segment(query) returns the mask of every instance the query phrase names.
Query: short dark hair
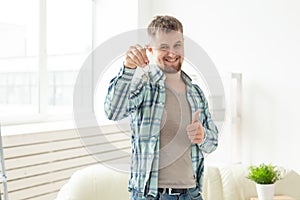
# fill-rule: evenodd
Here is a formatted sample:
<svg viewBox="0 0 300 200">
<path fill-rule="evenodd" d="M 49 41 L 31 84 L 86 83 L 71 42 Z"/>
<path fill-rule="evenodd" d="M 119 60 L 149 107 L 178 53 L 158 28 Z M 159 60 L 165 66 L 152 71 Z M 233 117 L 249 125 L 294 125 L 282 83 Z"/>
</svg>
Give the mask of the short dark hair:
<svg viewBox="0 0 300 200">
<path fill-rule="evenodd" d="M 183 33 L 183 28 L 182 24 L 179 20 L 174 17 L 166 15 L 164 16 L 155 16 L 148 26 L 148 32 L 149 36 L 155 36 L 157 32 L 161 31 L 167 33 L 173 31 L 178 31 L 182 33 Z"/>
</svg>

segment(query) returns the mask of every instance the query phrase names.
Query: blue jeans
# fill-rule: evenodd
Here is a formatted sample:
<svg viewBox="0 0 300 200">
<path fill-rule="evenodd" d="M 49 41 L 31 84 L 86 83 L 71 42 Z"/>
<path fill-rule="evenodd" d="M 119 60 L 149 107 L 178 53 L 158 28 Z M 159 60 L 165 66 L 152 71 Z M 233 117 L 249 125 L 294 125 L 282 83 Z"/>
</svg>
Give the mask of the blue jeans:
<svg viewBox="0 0 300 200">
<path fill-rule="evenodd" d="M 136 191 L 134 190 L 132 190 L 130 200 L 203 200 L 202 196 L 199 192 L 199 190 L 196 186 L 196 188 L 192 188 L 188 189 L 186 194 L 176 195 L 170 195 L 166 193 L 159 193 L 157 197 L 150 197 L 144 198 L 146 197 L 140 198 L 142 197 L 138 198 L 136 195 Z"/>
</svg>

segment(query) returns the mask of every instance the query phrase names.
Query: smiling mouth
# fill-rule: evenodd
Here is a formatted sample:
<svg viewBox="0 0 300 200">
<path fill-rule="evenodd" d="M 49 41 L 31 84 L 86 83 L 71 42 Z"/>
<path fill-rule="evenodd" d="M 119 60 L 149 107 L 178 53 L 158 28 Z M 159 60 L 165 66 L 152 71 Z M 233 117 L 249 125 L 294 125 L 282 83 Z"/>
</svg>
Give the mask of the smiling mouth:
<svg viewBox="0 0 300 200">
<path fill-rule="evenodd" d="M 178 61 L 179 57 L 175 57 L 177 58 L 165 58 L 164 61 L 166 61 L 170 63 L 174 63 Z"/>
</svg>

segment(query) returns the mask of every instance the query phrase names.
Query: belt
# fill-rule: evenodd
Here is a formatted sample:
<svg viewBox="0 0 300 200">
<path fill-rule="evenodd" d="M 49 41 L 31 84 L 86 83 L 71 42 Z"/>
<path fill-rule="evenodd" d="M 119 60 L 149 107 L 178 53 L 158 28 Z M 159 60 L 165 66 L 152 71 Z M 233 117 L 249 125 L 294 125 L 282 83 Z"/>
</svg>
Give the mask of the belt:
<svg viewBox="0 0 300 200">
<path fill-rule="evenodd" d="M 185 194 L 187 193 L 187 189 L 183 189 L 167 188 L 159 188 L 158 191 L 160 193 L 167 193 L 169 195 L 178 195 Z"/>
</svg>

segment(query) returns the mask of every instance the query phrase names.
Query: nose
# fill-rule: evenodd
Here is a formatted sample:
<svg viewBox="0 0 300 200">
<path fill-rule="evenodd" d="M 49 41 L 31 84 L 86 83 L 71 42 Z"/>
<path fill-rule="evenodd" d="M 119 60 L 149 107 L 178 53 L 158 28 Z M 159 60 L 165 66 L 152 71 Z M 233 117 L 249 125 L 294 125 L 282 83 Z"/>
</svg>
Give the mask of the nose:
<svg viewBox="0 0 300 200">
<path fill-rule="evenodd" d="M 177 53 L 173 50 L 169 50 L 167 55 L 170 57 L 176 57 L 177 55 Z"/>
</svg>

